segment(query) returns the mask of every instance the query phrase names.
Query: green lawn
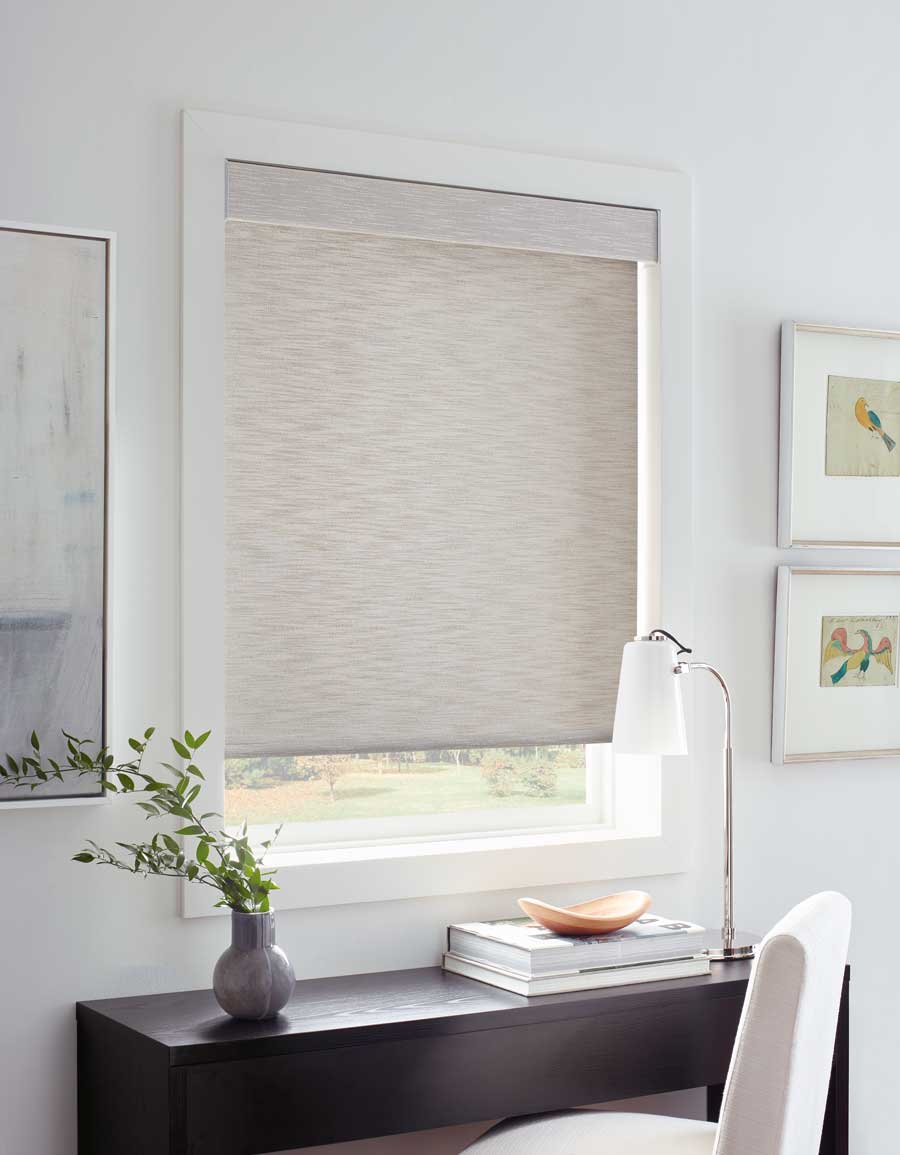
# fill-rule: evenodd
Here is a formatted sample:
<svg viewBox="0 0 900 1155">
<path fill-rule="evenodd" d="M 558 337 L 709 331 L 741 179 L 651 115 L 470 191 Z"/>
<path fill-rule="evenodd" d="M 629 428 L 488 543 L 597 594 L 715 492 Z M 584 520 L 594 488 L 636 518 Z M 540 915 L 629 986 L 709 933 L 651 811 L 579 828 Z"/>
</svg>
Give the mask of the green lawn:
<svg viewBox="0 0 900 1155">
<path fill-rule="evenodd" d="M 585 802 L 585 774 L 583 766 L 558 766 L 556 791 L 550 798 L 521 793 L 500 797 L 490 794 L 479 766 L 445 764 L 416 763 L 402 772 L 354 771 L 343 776 L 335 783 L 335 801 L 330 800 L 328 784 L 324 780 L 267 782 L 264 786 L 230 786 L 226 788 L 225 810 L 228 823 L 238 822 L 245 818 L 252 824 L 372 818 L 500 808 L 579 804 Z"/>
</svg>

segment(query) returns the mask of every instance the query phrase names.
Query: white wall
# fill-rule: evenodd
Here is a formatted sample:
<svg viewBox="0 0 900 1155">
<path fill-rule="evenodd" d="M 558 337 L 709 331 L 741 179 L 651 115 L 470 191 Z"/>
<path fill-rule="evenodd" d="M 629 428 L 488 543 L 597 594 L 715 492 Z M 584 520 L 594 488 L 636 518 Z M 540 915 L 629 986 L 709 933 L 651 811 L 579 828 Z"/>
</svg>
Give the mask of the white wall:
<svg viewBox="0 0 900 1155">
<path fill-rule="evenodd" d="M 0 218 L 114 229 L 119 233 L 119 427 L 122 455 L 116 557 L 121 609 L 115 625 L 121 727 L 171 726 L 177 697 L 178 109 L 200 107 L 677 169 L 693 173 L 696 183 L 696 561 L 697 647 L 730 674 L 737 703 L 739 916 L 745 926 L 762 929 L 796 898 L 829 885 L 845 890 L 856 903 L 852 1111 L 853 1155 L 888 1151 L 893 1122 L 893 1050 L 900 1017 L 889 988 L 900 941 L 877 922 L 900 860 L 893 828 L 900 788 L 896 761 L 773 769 L 768 760 L 774 589 L 775 527 L 778 326 L 783 317 L 898 328 L 896 196 L 899 8 L 879 2 L 759 0 L 751 7 L 708 2 L 481 0 L 271 0 L 262 6 L 218 0 L 157 0 L 154 4 L 0 0 L 6 50 L 2 74 Z M 71 866 L 67 857 L 84 837 L 119 838 L 132 820 L 119 803 L 108 808 L 0 813 L 0 862 L 7 903 L 0 925 L 0 1152 L 4 1155 L 74 1155 L 74 1000 L 205 984 L 226 930 L 218 922 L 178 920 L 174 887 Z M 494 895 L 284 914 L 280 934 L 303 976 L 359 970 L 362 941 L 367 970 L 432 963 L 447 919 L 502 912 L 512 896 Z M 709 786 L 700 871 L 647 884 L 665 907 L 716 923 L 719 801 L 714 690 L 697 686 L 710 726 L 701 735 L 701 769 Z M 387 1140 L 351 1149 L 385 1155 L 426 1149 L 421 1140 Z M 468 1131 L 431 1137 L 431 1152 L 457 1151 Z"/>
</svg>

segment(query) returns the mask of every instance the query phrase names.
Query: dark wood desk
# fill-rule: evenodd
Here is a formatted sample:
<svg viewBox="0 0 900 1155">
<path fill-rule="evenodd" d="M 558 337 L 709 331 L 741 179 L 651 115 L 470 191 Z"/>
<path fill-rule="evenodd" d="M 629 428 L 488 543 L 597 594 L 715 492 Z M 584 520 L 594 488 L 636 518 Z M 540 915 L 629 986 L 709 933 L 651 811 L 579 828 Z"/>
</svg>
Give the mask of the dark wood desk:
<svg viewBox="0 0 900 1155">
<path fill-rule="evenodd" d="M 525 999 L 434 968 L 300 982 L 284 1014 L 270 1024 L 239 1023 L 224 1017 L 208 991 L 79 1003 L 77 1008 L 79 1155 L 253 1155 L 697 1087 L 708 1087 L 709 1116 L 715 1119 L 749 974 L 749 963 L 715 964 L 712 976 L 589 992 Z M 848 971 L 845 982 L 821 1155 L 847 1155 Z"/>
</svg>

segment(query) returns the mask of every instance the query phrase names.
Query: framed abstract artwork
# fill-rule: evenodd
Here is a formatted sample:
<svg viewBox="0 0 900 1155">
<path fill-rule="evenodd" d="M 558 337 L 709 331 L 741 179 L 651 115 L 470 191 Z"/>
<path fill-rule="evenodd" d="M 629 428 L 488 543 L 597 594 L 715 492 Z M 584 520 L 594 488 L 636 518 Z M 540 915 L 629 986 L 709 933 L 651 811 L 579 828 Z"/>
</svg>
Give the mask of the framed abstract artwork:
<svg viewBox="0 0 900 1155">
<path fill-rule="evenodd" d="M 781 412 L 778 545 L 782 546 L 900 548 L 900 333 L 788 322 L 782 327 Z"/>
<path fill-rule="evenodd" d="M 106 651 L 107 543 L 109 470 L 108 427 L 112 374 L 113 235 L 0 222 L 0 519 L 4 546 L 0 566 L 0 753 L 25 754 L 32 729 L 39 733 L 44 755 L 60 760 L 66 750 L 62 730 L 106 743 Z M 44 805 L 102 796 L 102 786 L 92 777 L 46 785 L 35 798 L 0 781 L 0 805 Z"/>
<path fill-rule="evenodd" d="M 897 666 L 900 637 L 900 569 L 837 569 L 778 567 L 772 755 L 775 764 L 900 755 L 900 689 Z"/>
</svg>

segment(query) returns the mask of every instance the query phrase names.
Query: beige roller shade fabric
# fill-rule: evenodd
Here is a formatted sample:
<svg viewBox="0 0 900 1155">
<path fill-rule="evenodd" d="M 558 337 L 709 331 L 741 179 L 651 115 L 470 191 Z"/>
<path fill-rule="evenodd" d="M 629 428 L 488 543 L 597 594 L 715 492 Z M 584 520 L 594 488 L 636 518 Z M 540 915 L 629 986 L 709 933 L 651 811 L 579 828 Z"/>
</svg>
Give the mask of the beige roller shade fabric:
<svg viewBox="0 0 900 1155">
<path fill-rule="evenodd" d="M 227 753 L 231 756 L 415 749 L 607 740 L 611 733 L 621 646 L 634 634 L 636 607 L 637 469 L 636 265 L 626 261 L 239 220 L 226 221 L 226 609 Z"/>
</svg>

